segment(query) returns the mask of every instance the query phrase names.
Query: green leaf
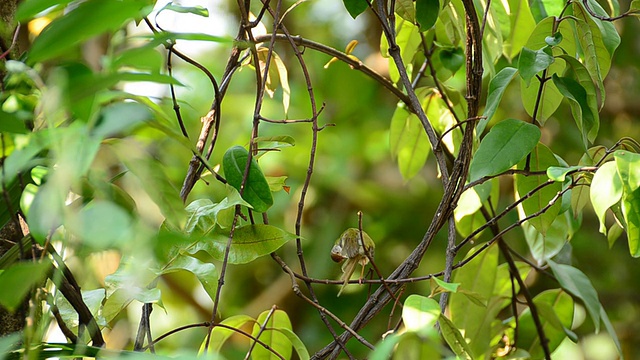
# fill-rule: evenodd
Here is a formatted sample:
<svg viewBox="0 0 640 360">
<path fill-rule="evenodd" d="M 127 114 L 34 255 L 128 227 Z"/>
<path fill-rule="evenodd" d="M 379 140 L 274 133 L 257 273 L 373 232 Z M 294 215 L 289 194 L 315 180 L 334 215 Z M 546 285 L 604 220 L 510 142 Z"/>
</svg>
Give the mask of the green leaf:
<svg viewBox="0 0 640 360">
<path fill-rule="evenodd" d="M 257 224 L 255 225 L 248 225 L 236 228 L 229 253 L 228 261 L 232 264 L 241 264 L 248 263 L 259 257 L 270 254 L 275 251 L 287 242 L 296 238 L 296 236 L 278 228 L 270 225 Z M 216 233 L 205 234 L 203 239 L 195 243 L 186 250 L 191 254 L 194 254 L 201 250 L 206 252 L 215 259 L 221 261 L 224 259 L 224 254 L 228 239 L 228 235 Z"/>
<path fill-rule="evenodd" d="M 286 185 L 287 176 L 280 176 L 276 177 L 268 176 L 266 178 L 269 185 L 271 191 L 273 192 L 277 192 L 284 189 L 288 194 L 290 187 Z"/>
<path fill-rule="evenodd" d="M 539 314 L 544 332 L 548 340 L 548 348 L 553 352 L 566 337 L 565 329 L 569 329 L 572 323 L 574 311 L 574 304 L 570 296 L 566 293 L 559 289 L 545 291 L 537 295 L 533 300 Z M 540 341 L 530 310 L 527 308 L 520 314 L 518 334 L 519 334 L 519 347 L 530 353 L 532 359 L 540 359 L 545 357 L 541 346 Z"/>
<path fill-rule="evenodd" d="M 343 3 L 345 7 L 351 16 L 351 17 L 355 19 L 355 18 L 366 10 L 369 6 L 367 0 L 343 0 Z"/>
<path fill-rule="evenodd" d="M 575 108 L 576 104 L 572 102 L 572 113 L 579 129 L 583 132 L 584 136 L 590 141 L 593 142 L 598 134 L 600 121 L 599 117 L 598 98 L 597 90 L 591 77 L 588 70 L 586 68 L 581 62 L 574 57 L 564 54 L 563 54 L 558 57 L 563 59 L 571 70 L 574 78 L 584 89 L 586 93 L 586 106 L 590 109 L 594 122 L 593 124 L 583 124 L 583 121 L 578 121 L 578 118 L 577 114 L 582 114 L 582 110 Z M 586 129 L 583 127 L 591 125 L 591 129 Z"/>
<path fill-rule="evenodd" d="M 249 204 L 242 199 L 237 191 L 233 187 L 229 186 L 227 188 L 227 197 L 218 203 L 214 203 L 209 199 L 198 199 L 191 202 L 186 208 L 188 214 L 188 218 L 184 228 L 184 232 L 191 233 L 197 228 L 202 234 L 212 230 L 218 222 L 218 214 L 223 210 L 235 207 L 237 205 L 249 206 Z"/>
<path fill-rule="evenodd" d="M 4 228 L 6 224 L 13 220 L 15 215 L 20 208 L 20 201 L 23 193 L 23 189 L 27 183 L 33 183 L 31 177 L 23 177 L 21 180 L 15 179 L 11 184 L 4 184 L 3 193 L 3 206 L 0 207 L 0 229 Z"/>
<path fill-rule="evenodd" d="M 403 106 L 399 105 L 396 109 L 391 121 L 390 132 L 390 149 L 393 157 L 397 157 L 399 170 L 404 180 L 407 181 L 414 177 L 421 170 L 425 163 L 430 151 L 430 146 L 429 141 L 419 120 L 416 115 L 409 113 Z"/>
<path fill-rule="evenodd" d="M 159 13 L 165 10 L 173 11 L 179 13 L 188 13 L 198 15 L 204 17 L 209 17 L 209 13 L 208 9 L 202 6 L 194 6 L 190 7 L 186 6 L 182 6 L 171 2 L 162 7 L 157 13 Z"/>
<path fill-rule="evenodd" d="M 26 23 L 26 21 L 35 17 L 40 13 L 46 10 L 55 6 L 59 6 L 61 7 L 75 0 L 26 0 L 21 2 L 16 12 L 16 20 L 23 23 Z"/>
<path fill-rule="evenodd" d="M 193 257 L 184 255 L 180 255 L 174 259 L 164 268 L 161 271 L 158 275 L 166 274 L 180 270 L 185 270 L 190 272 L 195 275 L 211 299 L 214 300 L 215 298 L 217 288 L 218 274 L 215 265 L 210 263 L 205 263 Z"/>
<path fill-rule="evenodd" d="M 106 289 L 100 288 L 99 289 L 89 290 L 82 290 L 82 299 L 96 319 L 99 326 L 106 326 L 106 322 L 98 316 L 101 307 L 106 295 L 105 290 Z M 59 292 L 57 292 L 55 301 L 61 316 L 65 323 L 72 331 L 76 331 L 79 324 L 79 320 L 78 313 L 63 295 Z"/>
<path fill-rule="evenodd" d="M 606 329 L 615 345 L 619 356 L 621 360 L 624 360 L 624 358 L 620 342 L 617 336 L 616 331 L 611 322 L 603 306 L 600 304 L 600 316 Z"/>
<path fill-rule="evenodd" d="M 625 193 L 631 193 L 640 187 L 640 154 L 636 154 L 628 151 L 617 150 L 614 154 L 615 163 L 624 189 Z"/>
<path fill-rule="evenodd" d="M 491 246 L 477 256 L 463 267 L 454 271 L 454 283 L 460 283 L 459 292 L 451 293 L 449 306 L 450 318 L 456 328 L 464 332 L 465 338 L 470 339 L 470 347 L 475 357 L 483 354 L 490 348 L 491 334 L 491 323 L 502 307 L 499 302 L 486 306 L 478 305 L 477 301 L 469 299 L 462 291 L 466 291 L 477 294 L 484 299 L 491 299 L 498 276 L 498 260 L 499 250 L 497 246 Z M 471 249 L 466 256 L 473 254 L 476 249 Z"/>
<path fill-rule="evenodd" d="M 564 290 L 581 300 L 585 306 L 593 321 L 596 333 L 599 332 L 600 326 L 600 304 L 597 293 L 588 277 L 578 269 L 569 265 L 555 263 L 551 260 L 547 260 L 556 278 Z"/>
<path fill-rule="evenodd" d="M 160 73 L 163 67 L 164 61 L 163 55 L 152 45 L 148 44 L 146 45 L 125 50 L 121 52 L 112 58 L 107 58 L 105 67 L 109 68 L 114 72 L 115 72 L 124 67 L 131 67 L 137 69 L 146 70 L 152 73 Z"/>
<path fill-rule="evenodd" d="M 413 333 L 407 333 L 399 335 L 396 332 L 385 337 L 377 344 L 374 349 L 371 353 L 369 357 L 370 360 L 388 360 L 397 344 L 406 336 Z"/>
<path fill-rule="evenodd" d="M 285 336 L 289 340 L 297 354 L 300 360 L 309 360 L 310 356 L 307 349 L 302 341 L 291 329 L 285 328 L 276 328 L 272 330 L 279 332 Z"/>
<path fill-rule="evenodd" d="M 133 223 L 129 214 L 120 207 L 109 201 L 101 200 L 97 200 L 92 202 L 83 208 L 76 214 L 66 219 L 65 224 L 68 229 L 82 241 L 84 245 L 92 247 L 96 249 L 105 249 L 124 246 L 132 239 L 134 232 Z"/>
<path fill-rule="evenodd" d="M 537 121 L 544 125 L 545 121 L 555 112 L 562 102 L 562 96 L 552 81 L 546 81 L 541 85 L 539 81 L 535 81 L 529 86 L 526 85 L 525 81 L 521 79 L 521 99 L 527 113 L 532 117 L 535 111 Z M 555 17 L 551 16 L 544 19 L 537 25 L 527 41 L 525 46 L 530 49 L 541 49 L 547 46 L 546 39 L 550 34 L 561 33 L 562 40 L 558 47 L 568 54 L 574 54 L 577 52 L 576 43 L 573 26 L 566 21 L 561 21 L 558 26 L 555 22 Z M 561 61 L 556 61 L 548 67 L 547 76 L 565 71 L 565 64 Z M 538 101 L 539 90 L 542 85 L 541 99 Z"/>
<path fill-rule="evenodd" d="M 6 133 L 21 134 L 25 134 L 29 132 L 26 126 L 25 121 L 20 118 L 16 113 L 10 112 L 6 112 L 0 109 L 0 132 Z"/>
<path fill-rule="evenodd" d="M 20 262 L 0 272 L 0 288 L 5 289 L 4 291 L 0 291 L 0 305 L 12 312 L 18 309 L 34 286 L 43 285 L 46 278 L 51 268 L 51 262 Z"/>
<path fill-rule="evenodd" d="M 570 172 L 580 169 L 582 166 L 559 167 L 557 166 L 551 166 L 547 168 L 547 176 L 548 178 L 558 182 L 564 182 L 567 175 Z"/>
<path fill-rule="evenodd" d="M 430 298 L 415 294 L 411 294 L 407 298 L 402 309 L 402 318 L 407 331 L 422 333 L 429 331 L 437 322 L 441 312 L 438 302 Z"/>
<path fill-rule="evenodd" d="M 285 329 L 291 331 L 292 327 L 290 320 L 287 313 L 281 310 L 263 311 L 258 317 L 253 327 L 252 335 L 260 340 L 270 347 L 271 351 L 258 344 L 254 347 L 250 357 L 255 360 L 262 359 L 279 359 L 272 353 L 276 352 L 286 359 L 290 359 L 292 354 L 292 343 L 284 333 L 273 330 L 276 329 Z"/>
<path fill-rule="evenodd" d="M 505 40 L 504 49 L 504 53 L 509 59 L 513 59 L 523 48 L 527 42 L 531 33 L 531 29 L 535 29 L 536 23 L 531 12 L 530 6 L 526 0 L 508 0 L 510 27 L 511 31 L 509 35 Z"/>
<path fill-rule="evenodd" d="M 431 278 L 431 279 L 437 286 L 441 288 L 445 291 L 454 293 L 457 292 L 460 284 L 456 283 L 449 283 L 439 279 L 436 277 Z M 432 288 L 434 287 L 432 283 Z"/>
<path fill-rule="evenodd" d="M 479 121 L 476 130 L 479 137 L 482 134 L 486 126 L 494 115 L 497 109 L 507 87 L 517 72 L 517 68 L 505 67 L 492 78 L 489 85 L 486 106 L 483 113 L 484 118 Z"/>
<path fill-rule="evenodd" d="M 409 332 L 402 334 L 400 340 L 393 353 L 392 360 L 410 360 L 433 359 L 441 359 L 443 353 L 439 339 L 436 340 L 434 335 L 437 333 L 433 329 L 427 336 L 426 338 L 415 333 Z M 390 358 L 386 357 L 385 360 Z"/>
<path fill-rule="evenodd" d="M 169 44 L 174 43 L 178 40 L 203 41 L 232 44 L 235 40 L 231 37 L 218 36 L 201 33 L 180 33 L 165 31 L 153 33 L 154 34 L 136 36 L 136 38 L 146 39 L 150 39 L 149 43 L 145 46 L 154 47 L 161 45 L 169 46 Z"/>
<path fill-rule="evenodd" d="M 28 60 L 32 63 L 44 61 L 68 52 L 70 48 L 96 35 L 118 29 L 128 21 L 145 15 L 151 10 L 147 1 L 141 0 L 93 0 L 80 3 L 76 8 L 63 16 L 56 19 L 45 28 L 34 41 L 28 56 Z"/>
<path fill-rule="evenodd" d="M 594 133 L 591 131 L 599 122 L 589 106 L 587 99 L 587 93 L 584 87 L 576 81 L 567 77 L 558 77 L 555 73 L 553 76 L 553 82 L 563 96 L 570 100 L 571 107 L 574 118 L 579 128 L 582 132 L 583 144 L 587 147 L 589 141 L 597 135 L 589 135 Z"/>
<path fill-rule="evenodd" d="M 562 190 L 562 183 L 555 182 L 537 191 L 530 197 L 522 202 L 518 207 L 520 218 L 529 216 L 539 211 L 543 208 L 549 205 L 550 201 Z M 557 159 L 551 151 L 544 145 L 540 143 L 532 150 L 529 165 L 531 171 L 544 171 L 551 166 L 556 166 L 559 164 Z M 539 216 L 527 220 L 527 222 L 533 226 L 544 236 L 549 228 L 556 218 L 560 211 L 561 205 L 560 198 L 555 203 Z M 518 199 L 522 197 L 548 181 L 547 176 L 527 176 L 516 174 L 514 177 Z M 517 169 L 524 169 L 526 165 L 526 159 L 518 163 Z"/>
<path fill-rule="evenodd" d="M 442 332 L 442 335 L 449 346 L 456 355 L 458 359 L 474 359 L 473 354 L 469 346 L 462 335 L 459 329 L 455 326 L 453 322 L 443 315 L 445 314 L 441 314 L 439 318 L 440 327 Z"/>
<path fill-rule="evenodd" d="M 211 335 L 208 350 L 208 354 L 218 354 L 224 344 L 235 332 L 232 330 L 225 327 L 215 326 L 211 333 Z M 223 320 L 220 324 L 226 325 L 232 328 L 241 328 L 246 324 L 250 322 L 255 322 L 256 320 L 251 317 L 247 315 L 235 315 L 237 316 L 232 316 Z M 204 342 L 203 342 L 201 349 L 205 348 L 204 347 Z M 206 336 L 204 341 L 207 340 Z"/>
<path fill-rule="evenodd" d="M 273 198 L 267 181 L 256 161 L 252 159 L 249 165 L 249 169 L 246 180 L 244 184 L 244 188 L 242 188 L 243 179 L 248 158 L 248 151 L 239 145 L 231 148 L 224 154 L 223 161 L 223 167 L 227 182 L 239 191 L 244 199 L 250 204 L 256 212 L 266 212 L 273 204 Z"/>
<path fill-rule="evenodd" d="M 278 136 L 260 136 L 255 138 L 254 142 L 258 147 L 259 149 L 264 148 L 274 149 L 278 149 L 295 146 L 295 139 L 288 135 L 282 135 Z"/>
<path fill-rule="evenodd" d="M 507 170 L 524 158 L 534 149 L 540 138 L 541 134 L 540 130 L 534 125 L 515 119 L 507 119 L 495 125 L 483 139 L 471 162 L 469 171 L 470 181 L 474 181 L 485 176 L 495 175 Z"/>
<path fill-rule="evenodd" d="M 464 64 L 465 60 L 464 52 L 461 48 L 458 47 L 454 48 L 448 48 L 442 49 L 438 52 L 438 56 L 442 65 L 453 73 L 457 72 Z"/>
<path fill-rule="evenodd" d="M 395 13 L 403 19 L 415 24 L 416 22 L 416 11 L 414 7 L 414 3 L 413 0 L 399 0 L 395 2 Z"/>
<path fill-rule="evenodd" d="M 27 141 L 26 145 L 22 148 L 14 150 L 3 162 L 3 171 L 0 171 L 0 182 L 6 184 L 12 184 L 19 174 L 30 171 L 31 168 L 44 162 L 43 159 L 38 158 L 38 154 L 51 145 L 51 130 L 43 130 L 28 135 Z"/>
<path fill-rule="evenodd" d="M 12 333 L 14 334 L 9 334 L 0 338 L 0 360 L 4 360 L 8 353 L 16 348 L 20 346 L 22 337 L 20 333 Z"/>
<path fill-rule="evenodd" d="M 640 188 L 637 188 L 631 193 L 626 194 L 622 202 L 622 210 L 626 224 L 626 230 L 630 252 L 633 257 L 640 257 Z"/>
<path fill-rule="evenodd" d="M 426 31 L 432 28 L 435 24 L 439 14 L 440 8 L 440 4 L 439 0 L 416 0 L 416 20 L 418 24 L 421 31 Z"/>
<path fill-rule="evenodd" d="M 551 53 L 551 50 L 548 46 L 540 50 L 534 51 L 524 47 L 520 53 L 518 64 L 518 70 L 522 79 L 524 80 L 528 87 L 532 78 L 539 72 L 546 69 L 554 62 L 554 58 Z"/>
<path fill-rule="evenodd" d="M 537 229 L 526 222 L 521 225 L 532 256 L 539 265 L 543 265 L 546 261 L 559 253 L 565 245 L 572 237 L 579 227 L 580 221 L 574 218 L 570 212 L 564 212 L 555 218 L 555 219 L 547 229 L 545 234 L 540 233 Z"/>
<path fill-rule="evenodd" d="M 610 207 L 619 202 L 622 197 L 623 191 L 623 185 L 617 170 L 615 162 L 608 162 L 599 167 L 593 177 L 591 186 L 594 191 L 590 191 L 590 197 L 591 203 L 598 218 L 600 224 L 599 231 L 606 235 L 606 231 L 605 218 L 606 212 Z"/>
<path fill-rule="evenodd" d="M 142 104 L 131 102 L 125 103 L 115 103 L 102 108 L 98 123 L 93 132 L 93 135 L 103 139 L 120 133 L 126 131 L 143 122 L 152 119 L 153 115 L 147 107 Z"/>
</svg>

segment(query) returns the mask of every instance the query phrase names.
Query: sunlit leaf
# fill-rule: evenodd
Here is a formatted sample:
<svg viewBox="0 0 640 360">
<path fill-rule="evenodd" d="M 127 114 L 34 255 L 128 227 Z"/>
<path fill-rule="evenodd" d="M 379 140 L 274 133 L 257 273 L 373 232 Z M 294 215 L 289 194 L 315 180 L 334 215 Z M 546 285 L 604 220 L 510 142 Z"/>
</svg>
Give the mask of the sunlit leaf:
<svg viewBox="0 0 640 360">
<path fill-rule="evenodd" d="M 521 50 L 524 51 L 524 47 L 531 33 L 531 29 L 534 29 L 536 23 L 531 12 L 531 8 L 526 0 L 513 0 L 508 1 L 509 7 L 509 18 L 511 31 L 509 35 L 505 40 L 505 54 L 509 59 L 513 59 Z M 533 49 L 540 49 L 538 48 L 530 48 Z"/>
<path fill-rule="evenodd" d="M 421 333 L 433 327 L 437 322 L 441 312 L 438 302 L 430 298 L 415 294 L 411 294 L 407 298 L 402 309 L 402 317 L 407 330 Z"/>
<path fill-rule="evenodd" d="M 607 162 L 601 166 L 594 175 L 591 185 L 593 191 L 590 192 L 590 197 L 591 203 L 598 218 L 600 224 L 599 231 L 606 235 L 605 216 L 608 209 L 621 200 L 623 191 L 622 186 L 622 182 L 618 173 L 615 162 Z"/>
<path fill-rule="evenodd" d="M 579 169 L 582 167 L 580 166 L 560 167 L 554 166 L 550 166 L 547 170 L 547 174 L 548 178 L 558 182 L 564 182 L 566 177 L 568 173 Z"/>
</svg>

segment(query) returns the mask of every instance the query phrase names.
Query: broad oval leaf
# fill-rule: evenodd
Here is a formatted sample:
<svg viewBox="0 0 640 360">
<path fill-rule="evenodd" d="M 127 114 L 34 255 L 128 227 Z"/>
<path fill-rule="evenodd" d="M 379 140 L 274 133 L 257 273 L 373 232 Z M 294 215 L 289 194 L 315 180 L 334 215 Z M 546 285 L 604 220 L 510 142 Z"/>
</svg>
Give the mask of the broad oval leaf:
<svg viewBox="0 0 640 360">
<path fill-rule="evenodd" d="M 369 6 L 368 2 L 365 0 L 343 0 L 343 3 L 345 7 L 349 13 L 354 19 L 359 15 L 365 11 Z"/>
<path fill-rule="evenodd" d="M 407 331 L 419 332 L 420 333 L 425 332 L 432 328 L 437 322 L 441 312 L 438 302 L 431 298 L 415 294 L 411 294 L 405 301 L 402 311 L 402 317 Z"/>
<path fill-rule="evenodd" d="M 229 253 L 228 262 L 232 264 L 241 264 L 248 263 L 259 257 L 270 254 L 278 249 L 287 242 L 296 238 L 294 234 L 289 233 L 274 226 L 261 224 L 249 225 L 236 228 Z M 204 251 L 215 259 L 220 261 L 224 260 L 224 254 L 228 239 L 228 235 L 217 233 L 208 233 L 200 240 L 187 249 L 190 254 L 194 254 L 200 251 Z"/>
<path fill-rule="evenodd" d="M 548 46 L 536 51 L 524 47 L 521 51 L 518 62 L 518 68 L 520 75 L 527 85 L 529 86 L 531 79 L 539 72 L 548 68 L 554 61 L 554 57 L 552 55 L 551 50 Z"/>
<path fill-rule="evenodd" d="M 469 173 L 471 182 L 485 176 L 495 175 L 507 170 L 516 164 L 528 155 L 535 147 L 541 136 L 540 130 L 537 126 L 515 119 L 507 119 L 494 126 L 481 142 L 471 162 Z"/>
<path fill-rule="evenodd" d="M 435 24 L 439 14 L 440 8 L 440 4 L 439 0 L 416 0 L 416 20 L 418 24 L 421 31 L 426 31 L 432 28 Z"/>
<path fill-rule="evenodd" d="M 601 166 L 594 175 L 591 185 L 590 198 L 592 205 L 600 223 L 599 231 L 606 235 L 605 216 L 606 212 L 610 207 L 619 202 L 622 197 L 623 191 L 622 186 L 622 182 L 618 173 L 615 162 L 607 162 Z"/>
<path fill-rule="evenodd" d="M 257 360 L 268 359 L 266 360 L 279 359 L 273 352 L 280 354 L 284 359 L 290 359 L 292 354 L 292 344 L 287 335 L 275 329 L 283 329 L 291 331 L 292 327 L 291 322 L 286 312 L 279 310 L 274 311 L 264 311 L 258 317 L 253 327 L 252 335 L 260 340 L 270 347 L 269 351 L 260 344 L 256 344 L 251 354 L 251 359 Z"/>
<path fill-rule="evenodd" d="M 254 210 L 261 213 L 267 211 L 273 204 L 273 198 L 267 180 L 255 160 L 251 159 L 248 174 L 242 191 L 241 187 L 248 157 L 248 151 L 240 146 L 234 146 L 225 153 L 223 159 L 223 167 L 226 178 L 229 184 L 238 190 L 242 195 L 243 199 L 247 201 L 252 206 Z"/>
</svg>

